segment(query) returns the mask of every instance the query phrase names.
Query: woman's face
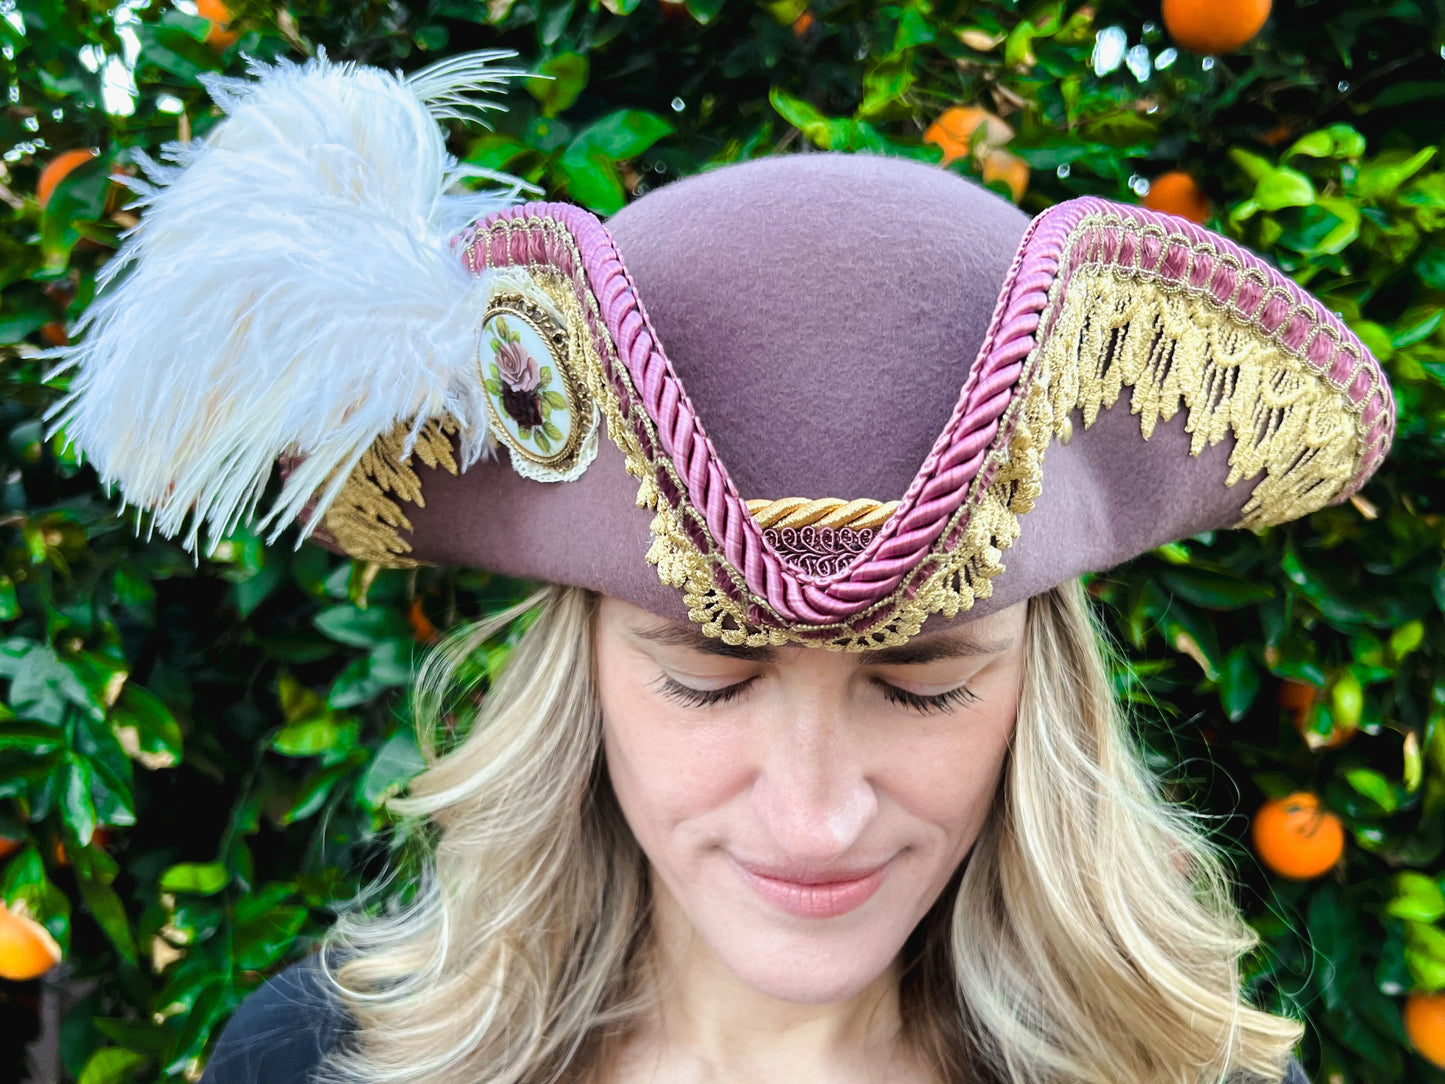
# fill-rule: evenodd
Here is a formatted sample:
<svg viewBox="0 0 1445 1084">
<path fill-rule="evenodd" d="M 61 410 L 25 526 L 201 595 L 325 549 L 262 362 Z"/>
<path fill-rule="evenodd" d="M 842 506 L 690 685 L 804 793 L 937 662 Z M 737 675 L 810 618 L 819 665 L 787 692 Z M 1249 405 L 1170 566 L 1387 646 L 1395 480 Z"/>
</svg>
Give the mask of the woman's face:
<svg viewBox="0 0 1445 1084">
<path fill-rule="evenodd" d="M 915 637 L 902 647 L 853 654 L 792 646 L 762 649 L 735 648 L 615 599 L 603 599 L 598 612 L 596 650 L 607 767 L 619 803 L 651 865 L 659 912 L 678 911 L 718 960 L 748 987 L 781 1000 L 818 1004 L 844 1000 L 863 990 L 887 969 L 968 852 L 991 809 L 1015 719 L 1022 674 L 1025 604 L 997 612 L 959 628 Z"/>
</svg>

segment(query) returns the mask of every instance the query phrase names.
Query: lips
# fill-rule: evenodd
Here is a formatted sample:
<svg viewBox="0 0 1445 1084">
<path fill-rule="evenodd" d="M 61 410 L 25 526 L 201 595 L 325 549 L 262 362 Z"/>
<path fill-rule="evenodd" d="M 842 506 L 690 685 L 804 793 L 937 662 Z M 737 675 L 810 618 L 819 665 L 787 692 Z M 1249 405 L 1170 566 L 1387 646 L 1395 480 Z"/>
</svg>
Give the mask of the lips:
<svg viewBox="0 0 1445 1084">
<path fill-rule="evenodd" d="M 747 884 L 766 902 L 790 914 L 808 918 L 836 917 L 862 906 L 876 891 L 885 877 L 889 863 L 867 869 L 812 870 L 751 864 L 734 859 L 734 864 Z"/>
</svg>

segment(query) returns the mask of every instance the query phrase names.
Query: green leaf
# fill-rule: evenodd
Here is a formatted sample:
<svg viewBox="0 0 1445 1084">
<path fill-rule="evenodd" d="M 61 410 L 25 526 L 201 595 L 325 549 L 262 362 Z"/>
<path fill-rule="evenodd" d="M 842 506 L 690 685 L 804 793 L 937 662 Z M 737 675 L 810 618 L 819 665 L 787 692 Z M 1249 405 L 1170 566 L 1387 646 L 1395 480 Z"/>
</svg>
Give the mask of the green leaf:
<svg viewBox="0 0 1445 1084">
<path fill-rule="evenodd" d="M 1438 329 L 1445 314 L 1445 310 L 1432 306 L 1425 309 L 1414 310 L 1403 314 L 1391 337 L 1391 344 L 1396 350 L 1412 345 L 1430 337 Z"/>
<path fill-rule="evenodd" d="M 859 115 L 872 117 L 884 112 L 896 104 L 901 104 L 916 78 L 911 68 L 898 62 L 888 62 L 871 68 L 865 75 L 863 82 L 864 97 L 858 108 Z"/>
<path fill-rule="evenodd" d="M 306 819 L 320 810 L 332 793 L 336 784 L 352 770 L 352 764 L 345 762 L 319 770 L 309 777 L 289 809 L 278 818 L 282 824 L 290 824 Z"/>
<path fill-rule="evenodd" d="M 1428 286 L 1436 290 L 1445 291 L 1445 244 L 1431 242 L 1422 247 L 1421 251 L 1413 266 L 1414 273 Z"/>
<path fill-rule="evenodd" d="M 162 872 L 158 882 L 161 891 L 204 896 L 216 895 L 230 883 L 231 875 L 224 864 L 217 862 L 205 863 L 181 863 L 170 866 Z"/>
<path fill-rule="evenodd" d="M 411 638 L 411 631 L 404 615 L 391 608 L 379 606 L 363 609 L 353 605 L 339 605 L 324 610 L 314 617 L 314 623 L 327 637 L 340 643 L 358 647 L 370 647 L 386 641 Z"/>
<path fill-rule="evenodd" d="M 1429 924 L 1421 922 L 1407 922 L 1406 927 L 1406 962 L 1410 971 L 1420 985 L 1427 991 L 1445 990 L 1445 932 Z"/>
<path fill-rule="evenodd" d="M 1262 209 L 1272 211 L 1288 207 L 1302 207 L 1312 205 L 1317 198 L 1313 184 L 1307 176 L 1295 170 L 1283 167 L 1272 170 L 1259 179 L 1251 199 Z"/>
<path fill-rule="evenodd" d="M 1238 166 L 1248 179 L 1258 183 L 1275 170 L 1275 166 L 1268 159 L 1240 148 L 1231 148 L 1228 153 L 1229 158 Z"/>
<path fill-rule="evenodd" d="M 552 391 L 543 392 L 543 401 L 554 410 L 563 410 L 568 409 L 568 401 L 560 392 Z"/>
<path fill-rule="evenodd" d="M 724 0 L 685 0 L 685 6 L 690 15 L 700 23 L 704 25 L 708 24 L 723 10 Z"/>
<path fill-rule="evenodd" d="M 81 845 L 87 844 L 92 837 L 96 823 L 96 812 L 92 797 L 94 775 L 88 761 L 72 756 L 67 762 L 62 797 L 62 809 L 66 825 Z"/>
<path fill-rule="evenodd" d="M 599 151 L 615 160 L 630 159 L 646 151 L 658 141 L 674 131 L 673 126 L 661 116 L 644 110 L 626 109 L 608 114 L 581 131 L 574 142 Z"/>
<path fill-rule="evenodd" d="M 1366 151 L 1365 137 L 1353 127 L 1343 124 L 1336 124 L 1323 129 L 1308 133 L 1298 139 L 1285 153 L 1285 158 L 1301 155 L 1310 157 L 1351 159 L 1360 157 Z"/>
<path fill-rule="evenodd" d="M 1402 185 L 1433 159 L 1436 153 L 1436 147 L 1427 147 L 1403 159 L 1398 151 L 1383 154 L 1364 165 L 1356 174 L 1354 182 L 1350 187 L 1351 194 L 1361 200 L 1378 200 L 1394 195 Z"/>
<path fill-rule="evenodd" d="M 537 68 L 538 75 L 546 78 L 533 77 L 526 79 L 525 88 L 541 105 L 545 116 L 554 116 L 572 105 L 586 86 L 589 78 L 590 65 L 587 57 L 576 53 L 560 53 L 543 61 Z"/>
<path fill-rule="evenodd" d="M 1398 806 L 1398 799 L 1394 787 L 1381 773 L 1369 768 L 1356 768 L 1345 771 L 1344 775 L 1345 781 L 1358 793 L 1376 804 L 1385 813 L 1394 812 Z"/>
<path fill-rule="evenodd" d="M 575 9 L 575 0 L 552 0 L 544 7 L 538 30 L 538 38 L 545 46 L 551 46 L 562 36 Z"/>
<path fill-rule="evenodd" d="M 601 215 L 609 215 L 621 209 L 626 201 L 626 193 L 616 166 L 610 155 L 583 144 L 574 143 L 568 147 L 556 163 L 555 171 L 564 188 L 574 200 Z"/>
<path fill-rule="evenodd" d="M 140 1068 L 148 1059 L 147 1055 L 138 1051 L 121 1047 L 105 1047 L 94 1052 L 87 1060 L 78 1078 L 78 1084 L 126 1084 L 134 1078 Z"/>
<path fill-rule="evenodd" d="M 1227 610 L 1240 609 L 1275 596 L 1275 590 L 1267 584 L 1196 566 L 1161 570 L 1157 575 L 1160 585 L 1168 591 L 1197 605 L 1212 609 Z"/>
<path fill-rule="evenodd" d="M 118 895 L 111 886 L 100 881 L 81 878 L 79 884 L 82 898 L 87 909 L 125 962 L 134 965 L 137 960 L 136 945 L 130 929 L 128 916 Z"/>
<path fill-rule="evenodd" d="M 236 966 L 244 970 L 263 971 L 270 968 L 288 953 L 307 918 L 307 908 L 292 904 L 273 904 L 241 923 L 236 933 L 234 949 Z"/>
<path fill-rule="evenodd" d="M 1431 923 L 1445 916 L 1445 892 L 1436 880 L 1414 871 L 1405 871 L 1395 875 L 1396 894 L 1386 905 L 1386 913 L 1397 918 L 1426 923 Z"/>
<path fill-rule="evenodd" d="M 405 726 L 393 733 L 380 748 L 361 779 L 358 793 L 365 806 L 373 810 L 379 809 L 386 800 L 403 789 L 410 780 L 425 767 L 425 761 L 418 746 L 415 731 Z"/>
<path fill-rule="evenodd" d="M 932 42 L 936 35 L 934 28 L 917 8 L 911 6 L 904 9 L 896 27 L 892 51 L 892 55 Z"/>
<path fill-rule="evenodd" d="M 503 394 L 503 388 L 500 380 L 489 378 L 484 379 L 484 385 L 489 394 L 499 399 Z"/>
<path fill-rule="evenodd" d="M 1251 657 L 1248 649 L 1239 645 L 1230 651 L 1221 667 L 1218 681 L 1221 704 L 1232 721 L 1238 721 L 1246 715 L 1257 697 L 1262 681 L 1260 670 Z"/>
<path fill-rule="evenodd" d="M 88 687 L 74 668 L 66 664 L 51 647 L 16 638 L 0 644 L 0 677 L 11 678 L 9 704 L 19 717 L 58 724 L 62 721 L 67 705 L 74 705 L 94 718 L 104 718 L 105 710 L 102 691 Z"/>
<path fill-rule="evenodd" d="M 322 716 L 304 721 L 287 724 L 279 730 L 270 743 L 270 748 L 286 756 L 305 757 L 336 751 L 345 751 L 355 744 L 357 727 L 355 721 L 345 717 L 329 713 Z"/>
<path fill-rule="evenodd" d="M 195 85 L 200 74 L 217 70 L 222 64 L 215 51 L 193 34 L 174 26 L 154 25 L 138 22 L 133 26 L 141 45 L 136 67 L 139 74 L 143 74 L 147 66 L 154 65 L 177 77 L 186 84 Z M 197 20 L 197 24 L 204 38 L 205 24 Z"/>
<path fill-rule="evenodd" d="M 1030 69 L 1038 62 L 1032 46 L 1037 31 L 1032 23 L 1026 19 L 1018 22 L 1008 35 L 1005 44 L 1005 62 L 1009 67 L 1025 69 Z"/>
<path fill-rule="evenodd" d="M 174 767 L 181 759 L 183 741 L 180 726 L 166 705 L 146 689 L 128 682 L 121 691 L 110 713 L 109 720 L 112 730 L 128 756 L 150 769 Z"/>
<path fill-rule="evenodd" d="M 780 116 L 790 124 L 799 129 L 810 142 L 825 150 L 832 147 L 834 130 L 831 122 L 813 106 L 804 100 L 793 97 L 775 87 L 769 91 L 769 102 Z"/>
</svg>

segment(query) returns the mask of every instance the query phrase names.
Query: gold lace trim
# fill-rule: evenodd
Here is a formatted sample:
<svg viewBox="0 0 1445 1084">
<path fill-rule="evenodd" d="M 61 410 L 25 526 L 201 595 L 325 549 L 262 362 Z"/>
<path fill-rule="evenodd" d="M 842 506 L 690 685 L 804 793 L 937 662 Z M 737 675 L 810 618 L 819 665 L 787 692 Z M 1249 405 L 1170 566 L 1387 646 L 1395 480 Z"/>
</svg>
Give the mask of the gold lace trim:
<svg viewBox="0 0 1445 1084">
<path fill-rule="evenodd" d="M 880 528 L 899 505 L 898 501 L 884 502 L 868 499 L 847 500 L 839 498 L 812 499 L 811 498 L 755 499 L 746 501 L 748 510 L 761 527 L 781 529 L 808 526 L 820 528 L 863 530 Z"/>
<path fill-rule="evenodd" d="M 1328 503 L 1351 480 L 1364 442 L 1359 411 L 1307 363 L 1212 302 L 1157 282 L 1141 290 L 1138 269 L 1083 266 L 1052 290 L 1040 327 L 1058 315 L 1042 349 L 1032 353 L 1020 378 L 1021 389 L 998 422 L 1010 438 L 991 449 L 965 499 L 930 554 L 908 573 L 894 592 L 842 624 L 791 626 L 748 586 L 715 546 L 700 550 L 683 526 L 691 517 L 698 537 L 711 539 L 703 515 L 685 499 L 675 508 L 663 498 L 655 477 L 667 474 L 676 493 L 687 493 L 621 363 L 614 373 L 630 400 L 625 415 L 590 335 L 584 335 L 583 375 L 632 476 L 639 478 L 638 505 L 655 510 L 647 556 L 662 581 L 681 590 L 690 616 L 707 634 L 737 645 L 806 643 L 845 651 L 904 643 L 935 613 L 951 619 L 992 594 L 992 581 L 1004 569 L 1003 553 L 1020 535 L 1018 517 L 1031 509 L 1042 488 L 1042 458 L 1051 439 L 1069 440 L 1075 409 L 1087 427 L 1128 388 L 1146 440 L 1159 422 L 1185 409 L 1194 454 L 1230 435 L 1235 441 L 1228 484 L 1264 474 L 1242 512 L 1241 526 L 1254 527 L 1295 518 Z M 408 526 L 396 500 L 421 500 L 414 473 L 396 457 L 400 446 L 393 433 L 376 457 L 357 469 L 327 523 L 341 545 L 357 556 L 406 553 L 395 531 Z M 749 502 L 749 510 L 778 518 L 823 508 L 820 519 L 861 502 L 790 500 Z M 501 222 L 494 229 L 548 230 L 581 269 L 581 256 L 564 225 L 549 219 Z M 573 287 L 551 264 L 527 268 L 559 303 L 578 298 Z M 606 326 L 591 290 L 579 289 L 592 327 Z M 335 514 L 356 541 L 348 543 L 331 524 Z M 1075 230 L 1059 263 L 1068 265 L 1068 251 L 1090 222 Z M 870 502 L 869 515 L 890 515 L 894 508 Z M 419 454 L 437 456 L 436 445 L 418 443 Z M 636 429 L 644 432 L 653 451 L 644 448 Z"/>
</svg>

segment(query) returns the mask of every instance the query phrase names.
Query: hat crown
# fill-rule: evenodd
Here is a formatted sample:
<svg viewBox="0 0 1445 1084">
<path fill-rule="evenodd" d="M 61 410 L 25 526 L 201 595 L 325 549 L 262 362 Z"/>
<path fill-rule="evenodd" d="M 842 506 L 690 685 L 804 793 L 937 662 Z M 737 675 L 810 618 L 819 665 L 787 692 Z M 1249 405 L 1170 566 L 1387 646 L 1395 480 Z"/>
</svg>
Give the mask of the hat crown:
<svg viewBox="0 0 1445 1084">
<path fill-rule="evenodd" d="M 1010 203 L 960 177 L 908 160 L 852 155 L 810 154 L 766 159 L 716 170 L 649 192 L 607 223 L 665 353 L 738 490 L 747 498 L 815 497 L 901 499 L 946 423 L 983 342 L 999 293 L 1029 218 Z"/>
</svg>

